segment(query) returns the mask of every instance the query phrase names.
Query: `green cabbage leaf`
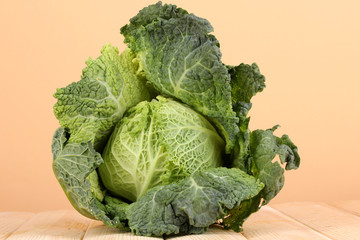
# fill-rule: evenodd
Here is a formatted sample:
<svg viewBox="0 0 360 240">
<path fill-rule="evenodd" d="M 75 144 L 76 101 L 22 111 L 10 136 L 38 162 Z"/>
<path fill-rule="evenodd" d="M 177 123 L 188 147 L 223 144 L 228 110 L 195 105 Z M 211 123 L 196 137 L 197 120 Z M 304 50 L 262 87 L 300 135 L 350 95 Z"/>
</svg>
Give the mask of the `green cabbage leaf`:
<svg viewBox="0 0 360 240">
<path fill-rule="evenodd" d="M 161 93 L 178 99 L 190 106 L 213 121 L 226 141 L 226 152 L 230 152 L 234 145 L 238 128 L 237 124 L 238 120 L 231 104 L 230 76 L 226 67 L 221 61 L 221 54 L 218 41 L 213 35 L 209 34 L 213 29 L 209 22 L 172 5 L 157 3 L 141 10 L 137 16 L 131 19 L 129 24 L 121 28 L 121 32 L 125 37 L 125 41 L 139 60 L 141 69 L 150 83 Z"/>
<path fill-rule="evenodd" d="M 257 211 L 264 205 L 268 204 L 280 191 L 283 188 L 285 179 L 284 174 L 284 170 L 293 170 L 298 168 L 300 164 L 300 158 L 297 147 L 286 134 L 279 138 L 272 133 L 280 126 L 277 125 L 270 129 L 264 130 L 256 130 L 251 132 L 247 127 L 249 117 L 241 129 L 242 134 L 238 142 L 239 146 L 239 152 L 235 152 L 233 156 L 233 167 L 238 168 L 259 179 L 265 185 L 259 194 L 254 197 L 243 202 L 229 211 L 227 216 L 223 219 L 222 223 L 226 229 L 231 229 L 235 231 L 241 231 L 243 222 L 253 213 Z M 273 160 L 279 155 L 280 163 Z"/>
<path fill-rule="evenodd" d="M 202 115 L 185 105 L 173 100 L 159 96 L 150 102 L 144 101 L 129 110 L 127 114 L 119 122 L 103 152 L 104 163 L 99 167 L 99 172 L 105 186 L 109 190 L 115 195 L 134 201 L 143 196 L 148 189 L 161 184 L 168 184 L 184 178 L 201 169 L 220 167 L 222 163 L 222 155 L 225 144 L 223 139 L 219 135 L 214 127 Z"/>
<path fill-rule="evenodd" d="M 231 93 L 233 108 L 237 115 L 240 120 L 239 126 L 244 122 L 249 111 L 252 105 L 250 101 L 258 92 L 262 92 L 265 87 L 265 78 L 260 72 L 259 68 L 255 62 L 251 65 L 242 63 L 237 66 L 228 66 L 229 73 L 231 77 Z"/>
<path fill-rule="evenodd" d="M 95 149 L 99 150 L 104 146 L 115 125 L 121 118 L 126 110 L 141 101 L 150 99 L 150 94 L 146 88 L 144 80 L 141 76 L 136 74 L 138 70 L 138 64 L 134 59 L 134 54 L 128 49 L 124 51 L 120 56 L 117 47 L 106 44 L 101 51 L 102 55 L 95 60 L 90 58 L 86 61 L 87 67 L 83 69 L 83 73 L 80 81 L 71 84 L 64 88 L 57 89 L 54 95 L 58 100 L 54 107 L 54 114 L 58 118 L 60 125 L 70 133 L 70 142 L 80 142 L 91 141 L 94 145 Z"/>
<path fill-rule="evenodd" d="M 122 201 L 118 200 L 106 195 L 101 188 L 96 170 L 103 162 L 100 154 L 94 150 L 91 142 L 72 143 L 68 141 L 68 135 L 61 126 L 54 134 L 52 143 L 53 161 L 53 170 L 57 179 L 69 200 L 75 209 L 84 216 L 102 221 L 106 225 L 122 229 L 126 229 L 126 224 L 127 220 L 125 214 L 128 204 Z"/>
<path fill-rule="evenodd" d="M 130 204 L 108 194 L 99 181 L 96 170 L 103 161 L 99 153 L 94 150 L 91 142 L 75 143 L 68 142 L 67 133 L 60 127 L 54 134 L 52 147 L 53 155 L 53 169 L 56 177 L 74 208 L 87 217 L 103 221 L 106 225 L 124 230 L 131 229 L 131 231 L 139 235 L 156 236 L 179 234 L 201 233 L 218 220 L 228 214 L 232 209 L 257 196 L 265 185 L 259 180 L 236 168 L 229 169 L 222 167 L 199 171 L 179 181 L 166 185 L 157 186 L 148 190 L 145 195 L 135 202 Z"/>
<path fill-rule="evenodd" d="M 137 234 L 150 236 L 153 235 L 158 236 L 176 234 L 200 233 L 204 231 L 217 220 L 227 215 L 228 210 L 240 205 L 243 201 L 254 198 L 260 192 L 264 185 L 257 179 L 236 168 L 229 169 L 220 167 L 205 171 L 200 171 L 185 179 L 179 182 L 163 186 L 156 187 L 148 191 L 145 196 L 141 198 L 136 202 L 130 205 L 128 211 L 129 225 L 132 231 Z"/>
<path fill-rule="evenodd" d="M 231 166 L 240 168 L 244 171 L 247 171 L 246 166 L 249 155 L 250 135 L 250 131 L 248 127 L 250 119 L 247 115 L 252 106 L 251 100 L 257 93 L 262 91 L 265 87 L 265 77 L 261 74 L 257 64 L 253 63 L 252 65 L 244 64 L 243 63 L 237 66 L 227 66 L 229 70 L 231 77 L 231 87 L 233 108 L 236 113 L 239 119 L 238 128 L 239 126 L 239 131 L 236 137 L 236 142 L 234 148 L 231 153 Z"/>
<path fill-rule="evenodd" d="M 273 132 L 278 128 L 278 124 L 272 128 L 265 130 L 256 130 L 251 132 L 250 141 L 250 150 L 249 167 L 252 175 L 253 175 L 260 179 L 265 185 L 262 193 L 264 201 L 264 204 L 266 204 L 277 195 L 284 185 L 284 169 L 280 164 L 284 164 L 286 170 L 298 169 L 300 162 L 300 158 L 297 147 L 290 139 L 288 135 L 284 135 L 280 138 L 273 135 Z M 280 163 L 272 160 L 278 155 L 280 159 Z"/>
</svg>

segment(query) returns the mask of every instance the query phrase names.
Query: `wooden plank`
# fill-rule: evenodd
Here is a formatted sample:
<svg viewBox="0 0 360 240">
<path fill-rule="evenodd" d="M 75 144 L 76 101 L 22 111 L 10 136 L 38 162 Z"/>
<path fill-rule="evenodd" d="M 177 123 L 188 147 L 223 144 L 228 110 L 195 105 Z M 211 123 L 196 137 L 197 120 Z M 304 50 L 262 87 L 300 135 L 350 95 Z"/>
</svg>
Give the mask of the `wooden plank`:
<svg viewBox="0 0 360 240">
<path fill-rule="evenodd" d="M 52 240 L 54 239 L 59 240 L 82 239 L 83 236 L 92 220 L 86 218 L 73 210 L 64 210 L 60 211 L 52 211 L 39 213 L 35 215 L 29 220 L 21 226 L 12 234 L 11 234 L 7 240 L 26 240 L 30 239 L 35 240 Z"/>
<path fill-rule="evenodd" d="M 360 200 L 349 200 L 345 201 L 337 202 L 332 204 L 330 204 L 336 207 L 340 208 L 349 212 L 356 215 L 360 216 Z"/>
<path fill-rule="evenodd" d="M 18 228 L 30 218 L 34 215 L 34 213 L 22 212 L 1 212 L 0 215 L 0 240 L 6 239 L 8 237 Z"/>
<path fill-rule="evenodd" d="M 251 215 L 245 222 L 243 227 L 244 231 L 243 234 L 247 239 L 254 240 L 267 240 L 271 239 L 278 240 L 329 240 L 329 238 L 298 222 L 274 209 L 268 206 L 265 206 L 260 209 L 260 211 Z"/>
<path fill-rule="evenodd" d="M 306 225 L 323 234 L 333 239 L 350 240 L 360 240 L 360 217 L 333 207 L 326 204 L 321 203 L 305 202 L 293 202 L 291 203 L 286 203 L 273 205 L 273 207 L 287 215 Z"/>
<path fill-rule="evenodd" d="M 93 221 L 87 231 L 83 239 L 86 240 L 139 240 L 160 240 L 164 238 L 146 237 L 142 236 L 138 236 L 129 232 L 124 232 L 118 229 L 105 226 L 102 222 L 98 221 Z"/>
<path fill-rule="evenodd" d="M 202 234 L 173 237 L 166 238 L 166 239 L 173 240 L 246 240 L 246 239 L 241 233 L 237 233 L 233 231 L 229 230 L 224 230 L 221 226 L 213 225 L 206 231 L 206 232 Z"/>
</svg>

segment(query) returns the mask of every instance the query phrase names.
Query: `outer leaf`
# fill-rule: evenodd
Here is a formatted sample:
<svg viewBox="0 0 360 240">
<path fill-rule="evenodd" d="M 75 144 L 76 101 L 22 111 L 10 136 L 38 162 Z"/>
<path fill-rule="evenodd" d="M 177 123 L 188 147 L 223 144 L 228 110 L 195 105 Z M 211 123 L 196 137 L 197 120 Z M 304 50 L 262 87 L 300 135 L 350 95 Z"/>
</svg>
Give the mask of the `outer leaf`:
<svg viewBox="0 0 360 240">
<path fill-rule="evenodd" d="M 261 74 L 256 62 L 251 65 L 241 63 L 240 65 L 236 66 L 228 66 L 229 72 L 231 76 L 231 95 L 232 101 L 234 105 L 234 109 L 239 117 L 241 122 L 245 120 L 246 116 L 252 105 L 250 101 L 252 97 L 256 95 L 257 92 L 262 92 L 265 87 L 265 77 Z"/>
<path fill-rule="evenodd" d="M 252 106 L 251 99 L 257 93 L 262 91 L 265 87 L 265 79 L 263 75 L 261 75 L 258 66 L 254 63 L 251 65 L 241 63 L 240 65 L 236 66 L 227 66 L 229 70 L 231 77 L 231 96 L 234 110 L 240 120 L 238 125 L 240 130 L 236 137 L 236 141 L 235 146 L 231 154 L 231 166 L 239 168 L 249 173 L 248 167 L 249 168 L 248 158 L 249 154 L 250 132 L 248 126 L 250 118 L 247 117 L 247 115 Z"/>
<path fill-rule="evenodd" d="M 250 133 L 250 129 L 249 131 L 248 126 L 250 119 L 249 117 L 242 122 L 243 123 L 239 128 L 240 130 L 237 136 L 237 139 L 236 144 L 232 152 L 231 157 L 231 166 L 234 167 L 238 168 L 250 174 L 251 174 L 248 158 L 249 158 Z"/>
<path fill-rule="evenodd" d="M 52 147 L 53 160 L 55 160 L 61 153 L 62 152 L 66 142 L 68 140 L 68 136 L 67 138 L 66 133 L 63 128 L 59 127 L 55 132 L 53 136 L 52 144 L 51 149 Z"/>
<path fill-rule="evenodd" d="M 273 198 L 274 198 L 284 185 L 284 170 L 278 162 L 272 162 L 272 161 L 278 153 L 282 164 L 286 163 L 286 169 L 296 169 L 300 163 L 300 158 L 297 151 L 297 147 L 291 142 L 287 135 L 285 135 L 281 138 L 274 136 L 273 132 L 279 126 L 276 126 L 271 129 L 265 130 L 256 130 L 251 133 L 250 138 L 250 157 L 249 161 L 251 162 L 252 166 L 251 170 L 254 176 L 258 177 L 265 185 L 264 190 L 261 192 L 265 201 L 264 204 L 268 203 Z"/>
<path fill-rule="evenodd" d="M 215 168 L 210 170 L 197 172 L 190 177 L 179 182 L 164 186 L 156 187 L 148 191 L 144 197 L 130 206 L 127 213 L 129 221 L 129 226 L 134 233 L 142 235 L 153 235 L 158 236 L 182 233 L 190 233 L 196 231 L 204 231 L 208 226 L 224 216 L 228 210 L 239 206 L 245 200 L 250 199 L 257 195 L 263 187 L 262 183 L 238 169 L 219 168 Z"/>
<path fill-rule="evenodd" d="M 263 91 L 265 87 L 265 77 L 261 74 L 259 69 L 256 63 L 250 65 L 242 63 L 237 66 L 228 66 L 231 77 L 231 81 L 232 101 L 235 103 L 239 101 L 249 103 L 252 97 L 256 95 L 256 93 Z"/>
<path fill-rule="evenodd" d="M 53 140 L 52 150 L 54 155 L 53 168 L 55 175 L 66 195 L 75 209 L 84 216 L 102 221 L 109 226 L 121 228 L 125 228 L 126 222 L 125 212 L 128 205 L 125 203 L 118 200 L 116 206 L 113 204 L 114 200 L 109 197 L 105 197 L 105 205 L 94 195 L 94 192 L 99 192 L 98 185 L 92 185 L 95 170 L 103 161 L 100 154 L 93 149 L 91 142 L 74 143 L 66 142 L 66 134 L 63 128 L 59 128 L 55 133 Z"/>
<path fill-rule="evenodd" d="M 55 116 L 59 119 L 60 125 L 70 133 L 70 142 L 82 142 L 91 141 L 97 150 L 101 149 L 112 130 L 114 125 L 119 121 L 126 110 L 143 100 L 149 100 L 150 96 L 145 87 L 144 80 L 137 75 L 138 65 L 134 59 L 133 53 L 128 48 L 120 56 L 118 49 L 108 44 L 103 47 L 101 51 L 102 55 L 95 60 L 90 59 L 86 61 L 87 66 L 83 71 L 82 79 L 69 85 L 65 88 L 58 89 L 54 96 L 58 101 L 54 107 Z"/>
<path fill-rule="evenodd" d="M 178 8 L 174 5 L 170 4 L 164 4 L 163 7 L 161 2 L 151 5 L 140 10 L 138 15 L 130 19 L 130 24 L 125 26 L 121 29 L 121 33 L 126 36 L 126 35 L 130 34 L 134 31 L 147 25 L 158 19 L 168 20 L 174 18 L 180 18 L 189 13 L 185 9 Z M 128 42 L 126 38 L 124 41 L 131 44 L 131 42 Z"/>
<path fill-rule="evenodd" d="M 279 152 L 279 156 L 282 162 L 282 163 L 286 162 L 286 168 L 284 169 L 289 170 L 296 169 L 299 167 L 300 163 L 300 157 L 298 153 L 298 149 L 296 145 L 290 140 L 289 136 L 285 134 L 281 138 L 277 138 L 278 144 L 281 144 L 282 148 L 283 151 Z"/>
<path fill-rule="evenodd" d="M 261 194 L 258 195 L 250 199 L 244 201 L 238 206 L 233 208 L 229 211 L 227 216 L 223 218 L 223 220 L 222 224 L 223 224 L 225 229 L 231 229 L 237 232 L 239 232 L 242 230 L 242 226 L 245 220 L 253 213 L 259 210 L 260 209 L 261 201 Z"/>
<path fill-rule="evenodd" d="M 218 42 L 215 37 L 209 34 L 213 29 L 207 20 L 188 14 L 183 10 L 174 8 L 175 6 L 156 4 L 144 9 L 133 19 L 129 25 L 124 26 L 121 30 L 125 37 L 125 41 L 136 54 L 140 62 L 141 67 L 150 83 L 161 93 L 177 98 L 211 119 L 216 125 L 226 140 L 228 153 L 234 145 L 235 137 L 238 131 L 238 119 L 232 109 L 231 100 L 230 77 L 226 67 L 221 61 L 221 55 Z M 161 12 L 161 17 L 155 17 L 154 12 Z"/>
<path fill-rule="evenodd" d="M 277 153 L 282 164 L 286 163 L 286 170 L 297 169 L 300 163 L 300 159 L 297 148 L 292 142 L 286 134 L 279 138 L 273 135 L 273 131 L 275 131 L 278 126 L 276 126 L 271 129 L 265 131 L 261 130 L 257 130 L 251 133 L 251 136 L 247 126 L 249 118 L 247 119 L 240 128 L 238 147 L 235 147 L 232 157 L 233 161 L 233 167 L 239 168 L 252 175 L 256 176 L 265 184 L 265 188 L 261 192 L 261 193 L 253 198 L 243 202 L 237 207 L 230 210 L 227 217 L 223 219 L 223 224 L 225 228 L 232 229 L 235 231 L 240 231 L 243 223 L 250 214 L 259 210 L 262 204 L 266 204 L 280 191 L 284 183 L 284 171 L 278 162 L 272 162 Z M 264 202 L 260 203 L 263 198 Z"/>
</svg>

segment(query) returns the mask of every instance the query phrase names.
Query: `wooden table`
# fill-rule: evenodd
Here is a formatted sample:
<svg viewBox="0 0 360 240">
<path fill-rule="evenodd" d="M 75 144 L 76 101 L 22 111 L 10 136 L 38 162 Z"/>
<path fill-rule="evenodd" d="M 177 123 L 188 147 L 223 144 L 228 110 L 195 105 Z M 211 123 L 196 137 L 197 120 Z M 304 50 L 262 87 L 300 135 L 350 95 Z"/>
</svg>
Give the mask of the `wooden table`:
<svg viewBox="0 0 360 240">
<path fill-rule="evenodd" d="M 360 200 L 354 200 L 331 204 L 327 204 L 314 202 L 295 202 L 271 205 L 263 207 L 259 212 L 254 214 L 248 219 L 244 225 L 244 232 L 240 233 L 224 230 L 219 227 L 211 227 L 206 233 L 199 235 L 192 235 L 170 238 L 173 240 L 232 240 L 239 239 L 268 240 L 272 239 L 291 240 L 308 240 L 327 239 L 360 240 Z M 54 211 L 37 213 L 15 212 L 4 212 L 0 213 L 0 240 L 5 239 L 9 240 L 18 239 L 32 239 L 36 240 L 45 239 L 81 239 L 92 240 L 96 239 L 127 240 L 133 240 L 162 239 L 137 236 L 127 232 L 121 232 L 117 229 L 110 228 L 105 226 L 100 222 L 90 220 L 82 216 L 73 210 L 60 210 Z"/>
</svg>

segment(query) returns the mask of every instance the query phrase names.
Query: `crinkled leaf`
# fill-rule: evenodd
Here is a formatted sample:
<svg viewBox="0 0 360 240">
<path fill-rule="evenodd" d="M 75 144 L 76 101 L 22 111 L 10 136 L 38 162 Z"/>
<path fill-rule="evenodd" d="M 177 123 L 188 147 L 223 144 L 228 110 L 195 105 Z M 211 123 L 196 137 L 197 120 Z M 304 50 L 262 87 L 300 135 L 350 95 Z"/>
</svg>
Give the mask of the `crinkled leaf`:
<svg viewBox="0 0 360 240">
<path fill-rule="evenodd" d="M 92 194 L 101 202 L 103 201 L 106 193 L 106 191 L 103 186 L 101 182 L 98 174 L 96 170 L 92 172 L 87 176 L 87 180 L 90 182 Z"/>
<path fill-rule="evenodd" d="M 237 136 L 237 139 L 236 144 L 232 152 L 231 157 L 231 166 L 234 167 L 238 168 L 248 173 L 250 173 L 249 168 L 249 164 L 248 159 L 249 155 L 250 135 L 250 129 L 249 131 L 248 126 L 250 119 L 251 118 L 247 118 L 239 128 L 240 130 Z"/>
<path fill-rule="evenodd" d="M 160 236 L 180 233 L 185 234 L 198 231 L 205 231 L 210 224 L 225 216 L 228 210 L 239 206 L 245 200 L 253 198 L 260 192 L 264 185 L 260 181 L 240 170 L 235 168 L 230 169 L 226 168 L 215 168 L 210 170 L 200 171 L 181 181 L 163 186 L 159 186 L 149 190 L 146 195 L 130 206 L 127 213 L 129 221 L 129 227 L 134 233 L 142 235 L 151 235 Z"/>
<path fill-rule="evenodd" d="M 260 72 L 259 68 L 255 62 L 251 65 L 242 63 L 237 66 L 228 66 L 231 77 L 231 81 L 232 101 L 235 103 L 239 101 L 249 103 L 252 97 L 256 95 L 256 93 L 261 92 L 265 87 L 265 78 Z"/>
<path fill-rule="evenodd" d="M 115 207 L 112 203 L 108 204 L 106 195 L 104 204 L 94 194 L 94 192 L 99 192 L 100 190 L 98 185 L 92 185 L 95 175 L 93 177 L 89 178 L 103 161 L 100 154 L 93 149 L 91 142 L 74 143 L 66 142 L 66 134 L 63 128 L 59 128 L 54 135 L 52 149 L 54 155 L 53 168 L 55 175 L 69 200 L 75 209 L 84 216 L 102 221 L 109 226 L 120 228 L 125 228 L 126 222 L 125 212 L 128 204 L 124 203 L 119 200 L 120 205 Z"/>
<path fill-rule="evenodd" d="M 168 20 L 172 18 L 180 18 L 188 14 L 188 12 L 182 8 L 178 8 L 174 5 L 170 4 L 164 4 L 163 7 L 161 2 L 158 2 L 158 3 L 151 5 L 140 10 L 138 14 L 134 17 L 130 19 L 130 24 L 129 24 L 125 26 L 121 29 L 121 33 L 126 36 L 126 35 L 131 34 L 132 31 L 136 31 L 137 29 L 145 26 L 152 23 L 154 21 L 158 19 Z M 124 41 L 128 43 L 127 39 Z"/>
<path fill-rule="evenodd" d="M 233 208 L 229 210 L 227 216 L 222 219 L 222 226 L 223 224 L 225 229 L 231 229 L 237 232 L 239 232 L 242 230 L 242 226 L 245 220 L 253 213 L 259 210 L 260 208 L 261 200 L 261 196 L 260 194 L 250 199 L 243 201 L 240 205 Z"/>
<path fill-rule="evenodd" d="M 104 199 L 104 203 L 107 217 L 111 219 L 112 221 L 117 223 L 118 221 L 122 223 L 121 224 L 116 226 L 117 225 L 112 225 L 106 224 L 108 225 L 117 227 L 121 229 L 124 229 L 124 225 L 125 226 L 127 226 L 127 221 L 126 212 L 129 206 L 129 204 L 118 199 L 117 198 L 106 195 Z M 125 228 L 127 231 L 128 229 L 129 228 Z M 102 221 L 104 220 L 98 219 Z"/>
<path fill-rule="evenodd" d="M 300 157 L 298 153 L 298 149 L 296 145 L 291 141 L 288 135 L 284 134 L 281 138 L 277 138 L 278 142 L 278 144 L 281 144 L 282 148 L 282 152 L 279 152 L 279 156 L 282 162 L 286 162 L 286 166 L 285 169 L 288 170 L 294 170 L 298 168 L 300 164 Z"/>
<path fill-rule="evenodd" d="M 203 116 L 186 105 L 171 99 L 160 96 L 150 102 L 142 102 L 130 109 L 117 125 L 104 150 L 103 155 L 104 163 L 99 168 L 99 173 L 106 188 L 115 195 L 134 201 L 143 196 L 148 189 L 160 184 L 167 184 L 186 177 L 199 170 L 221 166 L 224 142 L 210 122 Z"/>
<path fill-rule="evenodd" d="M 68 140 L 68 136 L 67 138 L 66 133 L 63 128 L 59 127 L 55 132 L 53 136 L 51 149 L 52 147 L 53 160 L 55 160 L 61 153 L 62 152 L 66 142 Z"/>
<path fill-rule="evenodd" d="M 127 109 L 135 105 L 142 100 L 149 100 L 149 94 L 142 78 L 137 75 L 138 65 L 134 59 L 134 55 L 128 48 L 120 56 L 118 49 L 108 44 L 103 47 L 101 51 L 102 55 L 95 60 L 90 58 L 86 61 L 87 67 L 83 69 L 83 74 L 81 80 L 73 83 L 64 88 L 58 89 L 54 95 L 58 100 L 54 107 L 54 112 L 60 123 L 60 125 L 70 133 L 70 142 L 82 142 L 91 141 L 94 145 L 96 149 L 101 149 L 112 130 L 114 126 L 119 120 Z"/>
<path fill-rule="evenodd" d="M 239 128 L 240 130 L 236 137 L 235 146 L 231 154 L 231 166 L 239 168 L 249 173 L 249 166 L 248 159 L 249 153 L 250 135 L 250 131 L 248 128 L 249 121 L 250 119 L 247 115 L 252 106 L 251 99 L 257 93 L 262 91 L 265 87 L 265 78 L 260 72 L 258 66 L 254 63 L 251 65 L 241 63 L 240 65 L 236 66 L 227 66 L 229 70 L 231 77 L 231 96 L 233 105 L 233 109 L 236 113 L 239 120 Z"/>
<path fill-rule="evenodd" d="M 249 103 L 238 101 L 239 102 L 233 103 L 233 109 L 236 113 L 236 114 L 239 119 L 239 125 L 242 125 L 243 123 L 246 119 L 247 115 L 250 110 L 252 106 L 252 103 L 249 102 Z"/>
<path fill-rule="evenodd" d="M 155 4 L 140 11 L 138 15 L 131 20 L 130 24 L 123 27 L 121 31 L 125 37 L 125 41 L 136 54 L 145 75 L 154 88 L 163 94 L 177 98 L 212 120 L 226 140 L 226 149 L 228 153 L 233 146 L 238 129 L 237 123 L 238 119 L 232 109 L 231 100 L 230 76 L 226 67 L 221 61 L 221 55 L 218 42 L 214 36 L 209 34 L 213 29 L 208 21 L 197 17 L 171 5 Z M 160 17 L 155 17 L 154 12 L 162 12 Z"/>
<path fill-rule="evenodd" d="M 287 135 L 284 135 L 280 138 L 273 135 L 274 130 L 279 126 L 276 126 L 271 129 L 265 130 L 256 130 L 250 133 L 250 154 L 251 170 L 254 176 L 258 177 L 265 185 L 262 194 L 265 201 L 264 204 L 268 203 L 271 199 L 275 197 L 282 188 L 284 184 L 284 169 L 277 161 L 273 162 L 273 160 L 278 153 L 281 163 L 286 165 L 286 170 L 299 168 L 298 167 L 300 163 L 300 158 L 296 146 L 291 141 Z"/>
<path fill-rule="evenodd" d="M 256 63 L 250 65 L 242 63 L 237 66 L 228 66 L 229 72 L 231 76 L 231 83 L 230 81 L 231 89 L 231 98 L 234 105 L 234 110 L 237 114 L 240 120 L 244 120 L 247 114 L 251 107 L 251 98 L 256 95 L 256 93 L 263 91 L 265 87 L 265 77 L 261 74 L 259 69 Z"/>
</svg>

